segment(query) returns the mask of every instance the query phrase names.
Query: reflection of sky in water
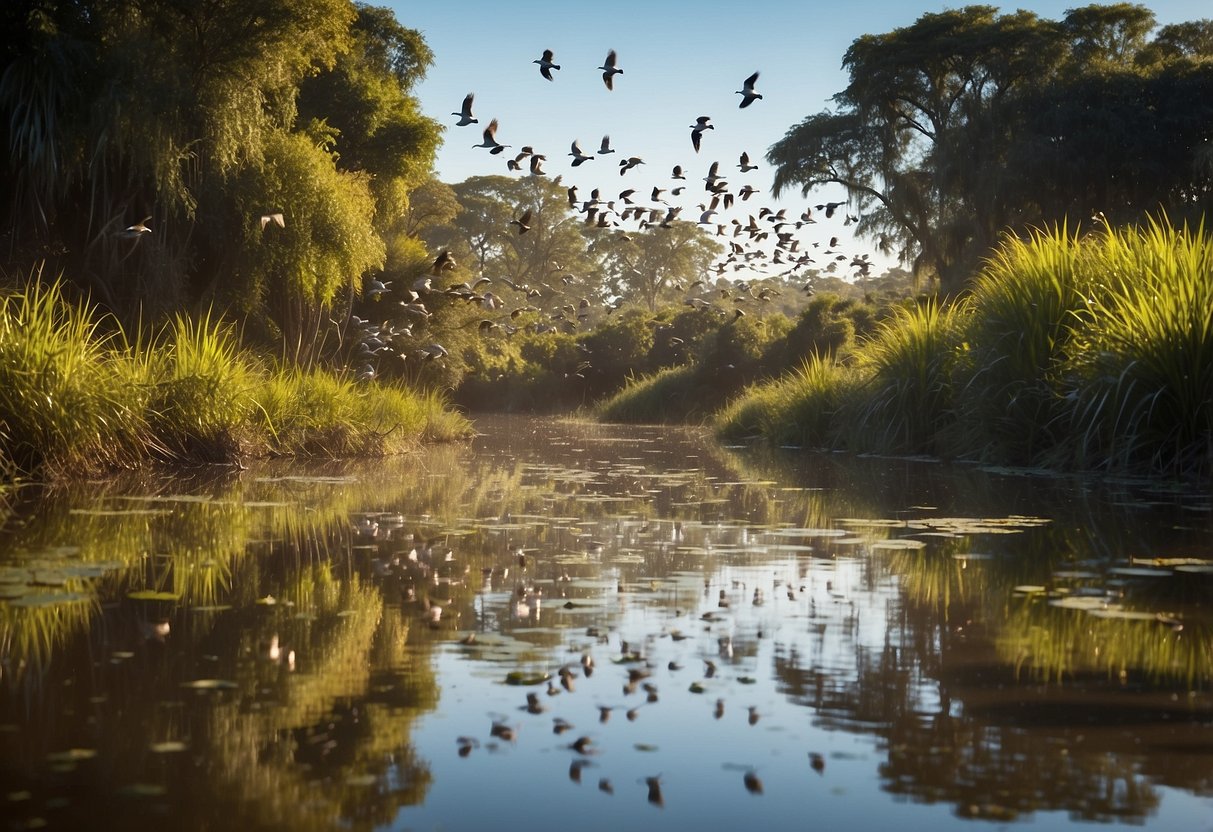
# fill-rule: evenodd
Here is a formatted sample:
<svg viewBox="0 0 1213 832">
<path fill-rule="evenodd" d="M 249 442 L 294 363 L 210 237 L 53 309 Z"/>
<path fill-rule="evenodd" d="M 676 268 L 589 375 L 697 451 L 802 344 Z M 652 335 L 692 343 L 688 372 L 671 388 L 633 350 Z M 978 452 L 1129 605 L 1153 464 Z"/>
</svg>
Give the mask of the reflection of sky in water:
<svg viewBox="0 0 1213 832">
<path fill-rule="evenodd" d="M 0 762 L 25 776 L 41 729 L 50 748 L 98 745 L 108 768 L 127 761 L 106 744 L 113 725 L 84 730 L 88 681 L 120 712 L 153 687 L 179 696 L 181 680 L 238 673 L 242 692 L 191 699 L 191 713 L 227 701 L 232 743 L 269 784 L 292 778 L 348 807 L 385 807 L 364 817 L 402 829 L 508 829 L 552 823 L 576 828 L 943 828 L 1012 804 L 1033 828 L 1062 829 L 1103 801 L 1124 820 L 1161 829 L 1212 830 L 1213 738 L 1207 666 L 1202 666 L 1193 698 L 1174 680 L 1154 686 L 1133 662 L 1123 689 L 1104 669 L 1074 663 L 1063 686 L 1012 671 L 999 640 L 1015 625 L 1052 634 L 1059 622 L 1078 625 L 1074 652 L 1091 649 L 1084 632 L 1169 634 L 1154 621 L 1087 623 L 1080 610 L 1056 610 L 1011 592 L 1016 585 L 1053 583 L 1076 594 L 1117 592 L 1149 609 L 1186 609 L 1209 589 L 1172 595 L 1106 568 L 1132 555 L 1209 557 L 1209 516 L 1203 502 L 1020 477 L 993 476 L 967 468 L 826 456 L 735 459 L 685 432 L 515 420 L 486 420 L 475 450 L 440 448 L 381 464 L 328 466 L 318 479 L 250 475 L 212 506 L 209 486 L 198 499 L 161 498 L 173 510 L 140 519 L 115 538 L 105 525 L 133 520 L 70 510 L 97 499 L 101 512 L 130 500 L 85 494 L 54 509 L 70 518 L 60 530 L 38 512 L 23 530 L 30 548 L 84 543 L 78 522 L 99 524 L 93 548 L 202 551 L 197 565 L 228 564 L 215 541 L 247 556 L 230 560 L 232 582 L 208 589 L 233 611 L 199 614 L 181 602 L 165 646 L 122 640 L 133 606 L 107 602 L 90 637 L 66 636 L 42 683 L 60 699 L 75 692 L 77 716 L 56 724 L 58 698 L 4 699 Z M 339 584 L 357 573 L 372 603 L 351 618 L 331 599 L 309 640 L 293 611 L 254 605 L 268 594 L 290 598 L 302 565 L 330 562 Z M 419 805 L 396 810 L 390 790 L 411 758 L 431 772 Z M 299 673 L 280 673 L 249 657 L 275 632 L 299 652 Z M 563 664 L 575 669 L 572 692 L 506 685 L 511 671 L 555 673 Z M 98 683 L 89 662 L 130 646 L 113 690 Z M 204 746 L 200 722 L 188 756 L 225 771 L 226 737 Z M 415 716 L 405 676 L 424 688 L 433 674 L 438 706 Z M 208 790 L 231 787 L 192 768 L 188 788 L 209 806 Z M 161 555 L 131 572 L 130 587 L 152 574 L 173 576 Z M 372 644 L 342 640 L 343 620 L 376 632 Z M 145 753 L 130 753 L 135 762 L 120 783 L 150 776 Z M 283 733 L 272 720 L 298 701 L 307 702 Z M 650 806 L 645 778 L 660 776 L 663 807 Z M 426 628 L 425 603 L 443 604 L 440 629 Z M 517 729 L 513 742 L 489 735 L 497 720 Z M 410 623 L 403 660 L 390 639 Z M 647 661 L 618 663 L 624 641 Z M 343 734 L 331 726 L 361 712 L 364 720 Z M 579 660 L 588 651 L 596 661 L 593 676 L 584 677 Z M 544 713 L 526 712 L 526 693 L 536 692 Z M 1183 634 L 1201 638 L 1200 620 L 1189 616 Z M 569 746 L 582 735 L 592 742 L 584 758 Z M 560 737 L 552 731 L 555 716 L 576 726 Z M 465 758 L 456 753 L 463 735 L 478 743 Z M 331 758 L 321 753 L 317 736 L 337 742 Z M 1136 649 L 1127 643 L 1093 642 L 1105 651 Z M 629 669 L 651 673 L 626 691 Z M 747 771 L 761 780 L 762 794 L 747 791 Z M 165 702 L 149 709 L 162 732 Z M 346 795 L 348 781 L 377 784 Z M 1067 572 L 1102 576 L 1097 580 L 1061 578 Z M 26 707 L 43 709 L 18 726 Z M 586 760 L 576 783 L 569 767 Z M 306 508 L 293 519 L 284 502 Z M 169 780 L 170 797 L 186 787 Z"/>
</svg>

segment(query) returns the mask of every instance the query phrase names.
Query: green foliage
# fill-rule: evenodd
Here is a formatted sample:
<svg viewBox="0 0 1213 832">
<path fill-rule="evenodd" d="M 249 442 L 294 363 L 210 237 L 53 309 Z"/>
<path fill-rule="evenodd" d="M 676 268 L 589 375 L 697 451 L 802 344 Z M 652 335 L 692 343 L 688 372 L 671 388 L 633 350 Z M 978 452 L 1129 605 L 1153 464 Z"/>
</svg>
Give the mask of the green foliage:
<svg viewBox="0 0 1213 832">
<path fill-rule="evenodd" d="M 820 447 L 833 445 L 837 439 L 840 424 L 839 411 L 856 389 L 856 373 L 836 363 L 828 356 L 813 354 L 794 371 L 777 379 L 752 386 L 715 414 L 712 420 L 714 428 L 723 439 L 738 440 L 759 437 L 778 445 L 813 446 Z"/>
<path fill-rule="evenodd" d="M 1211 29 L 1204 21 L 1161 29 L 1150 41 L 1155 15 L 1142 5 L 1119 3 L 1071 8 L 1060 21 L 1050 21 L 1023 10 L 1001 14 L 994 6 L 978 5 L 925 14 L 909 26 L 855 40 L 843 58 L 849 85 L 835 96 L 836 108 L 807 117 L 771 148 L 767 158 L 776 168 L 775 193 L 796 187 L 806 194 L 820 185 L 842 185 L 860 222 L 857 229 L 914 266 L 915 275 L 937 277 L 945 294 L 959 294 L 1006 230 L 1024 234 L 1028 228 L 1102 210 L 1117 222 L 1134 221 L 1160 204 L 1191 216 L 1209 208 L 1210 173 L 1198 163 L 1206 146 L 1213 102 L 1200 92 L 1213 82 Z"/>
<path fill-rule="evenodd" d="M 1213 241 L 1202 225 L 1190 232 L 1153 220 L 1143 229 L 1108 230 L 1098 241 L 1098 273 L 1085 306 L 1077 312 L 1066 386 L 1072 404 L 1079 460 L 1082 464 L 1183 474 L 1213 471 Z"/>
<path fill-rule="evenodd" d="M 930 453 L 938 450 L 941 433 L 953 425 L 951 377 L 956 360 L 958 341 L 957 313 L 952 309 L 944 309 L 931 300 L 911 308 L 897 307 L 892 317 L 881 323 L 875 337 L 862 344 L 857 353 L 858 366 L 865 375 L 863 399 L 858 405 L 849 431 L 861 437 L 864 446 L 887 452 Z"/>
<path fill-rule="evenodd" d="M 698 395 L 699 376 L 692 367 L 670 367 L 650 375 L 635 379 L 615 395 L 597 405 L 595 412 L 598 418 L 606 421 L 636 423 L 673 423 L 705 418 L 709 412 Z"/>
<path fill-rule="evenodd" d="M 1017 465 L 1029 464 L 1065 438 L 1061 415 L 1063 403 L 1057 389 L 1070 338 L 1073 316 L 1083 305 L 1087 246 L 1063 226 L 1049 232 L 1035 231 L 1027 239 L 1008 237 L 985 267 L 965 305 L 961 338 L 966 346 L 956 367 L 955 394 L 960 423 L 947 439 L 954 447 L 988 460 Z"/>
<path fill-rule="evenodd" d="M 138 397 L 141 389 L 137 372 L 124 358 L 124 345 L 112 329 L 108 330 L 81 304 L 68 302 L 59 283 L 43 285 L 35 278 L 25 290 L 0 298 L 0 435 L 4 440 L 3 454 L 18 470 L 74 471 L 87 474 L 129 464 L 134 444 L 147 435 Z"/>
<path fill-rule="evenodd" d="M 149 424 L 159 448 L 174 458 L 224 461 L 238 453 L 242 430 L 252 407 L 251 393 L 258 375 L 248 355 L 241 351 L 235 331 L 230 325 L 207 314 L 197 320 L 179 315 L 163 335 L 154 342 L 147 366 L 150 390 L 146 403 Z"/>
</svg>

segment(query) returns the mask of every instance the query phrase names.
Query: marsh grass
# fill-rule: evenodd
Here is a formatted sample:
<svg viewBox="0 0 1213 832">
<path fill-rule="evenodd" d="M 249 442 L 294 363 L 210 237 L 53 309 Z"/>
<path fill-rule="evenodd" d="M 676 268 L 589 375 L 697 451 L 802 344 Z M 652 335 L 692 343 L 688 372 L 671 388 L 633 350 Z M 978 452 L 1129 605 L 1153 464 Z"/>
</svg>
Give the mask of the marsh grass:
<svg viewBox="0 0 1213 832">
<path fill-rule="evenodd" d="M 252 392 L 259 379 L 251 356 L 241 350 L 234 327 L 208 313 L 196 320 L 179 314 L 155 342 L 146 365 L 150 393 L 146 404 L 149 422 L 160 446 L 173 457 L 214 462 L 226 461 L 239 452 L 243 432 L 253 405 Z"/>
<path fill-rule="evenodd" d="M 857 386 L 857 375 L 855 371 L 837 364 L 831 357 L 813 353 L 797 369 L 781 378 L 752 386 L 718 412 L 712 422 L 720 437 L 733 440 L 761 436 L 776 444 L 820 447 L 834 445 L 838 434 L 838 411 Z"/>
<path fill-rule="evenodd" d="M 405 451 L 421 441 L 464 438 L 471 433 L 468 420 L 451 410 L 442 394 L 415 391 L 407 387 L 356 383 L 350 378 L 320 370 L 275 369 L 241 346 L 235 326 L 209 313 L 195 319 L 181 314 L 161 329 L 143 333 L 130 342 L 114 319 L 64 297 L 59 284 L 42 284 L 35 275 L 26 288 L 0 298 L 0 474 L 9 479 L 34 474 L 48 478 L 99 475 L 152 460 L 230 463 L 244 454 L 274 453 L 340 455 L 377 455 Z"/>
<path fill-rule="evenodd" d="M 147 429 L 140 408 L 133 405 L 131 394 L 135 380 L 127 351 L 116 329 L 102 327 L 108 322 L 91 315 L 84 305 L 67 301 L 59 284 L 42 285 L 35 277 L 24 291 L 0 298 L 0 434 L 5 440 L 4 456 L 19 470 L 42 468 L 88 474 L 130 464 Z"/>
<path fill-rule="evenodd" d="M 862 343 L 856 353 L 859 372 L 864 376 L 860 392 L 843 424 L 842 435 L 849 446 L 857 449 L 897 453 L 933 453 L 939 451 L 941 434 L 954 425 L 951 378 L 959 350 L 958 312 L 955 307 L 942 308 L 933 300 L 911 308 L 898 307 L 892 317 L 880 324 L 874 337 Z"/>
<path fill-rule="evenodd" d="M 957 424 L 945 443 L 956 452 L 1006 464 L 1031 464 L 1064 439 L 1063 400 L 1058 391 L 1075 313 L 1083 307 L 1084 263 L 1091 262 L 1090 246 L 1062 226 L 1050 230 L 1033 232 L 1026 240 L 1008 236 L 987 264 L 960 312 L 962 349 L 957 362 L 954 381 Z"/>
<path fill-rule="evenodd" d="M 1090 288 L 1086 305 L 1074 315 L 1074 349 L 1065 369 L 1069 371 L 1067 396 L 1073 407 L 1075 454 L 1080 465 L 1122 469 L 1141 469 L 1170 474 L 1207 474 L 1213 470 L 1213 242 L 1202 224 L 1194 231 L 1176 229 L 1152 218 L 1143 228 L 1107 230 L 1100 241 L 1099 275 Z"/>
<path fill-rule="evenodd" d="M 624 388 L 598 405 L 595 410 L 596 417 L 609 421 L 633 423 L 669 423 L 689 420 L 697 414 L 702 417 L 707 415 L 695 395 L 698 379 L 697 368 L 691 365 L 663 369 L 652 374 L 629 380 Z"/>
</svg>

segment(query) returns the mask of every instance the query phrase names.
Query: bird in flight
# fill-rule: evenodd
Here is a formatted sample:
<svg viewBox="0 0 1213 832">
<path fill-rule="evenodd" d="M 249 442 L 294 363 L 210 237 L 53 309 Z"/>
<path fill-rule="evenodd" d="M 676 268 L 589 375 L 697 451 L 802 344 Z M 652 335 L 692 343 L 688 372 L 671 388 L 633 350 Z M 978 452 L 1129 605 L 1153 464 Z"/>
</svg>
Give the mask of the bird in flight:
<svg viewBox="0 0 1213 832">
<path fill-rule="evenodd" d="M 528 208 L 518 219 L 510 220 L 511 224 L 518 226 L 520 235 L 525 233 L 531 229 L 532 209 Z"/>
<path fill-rule="evenodd" d="M 748 152 L 743 152 L 740 157 L 739 164 L 738 166 L 742 173 L 757 169 L 758 165 L 751 165 Z"/>
<path fill-rule="evenodd" d="M 477 119 L 472 116 L 472 107 L 474 99 L 474 93 L 469 92 L 463 100 L 461 110 L 451 114 L 460 116 L 459 120 L 455 126 L 464 126 L 474 123 L 478 123 Z"/>
<path fill-rule="evenodd" d="M 584 154 L 579 145 L 579 141 L 573 140 L 571 147 L 571 151 L 568 155 L 573 157 L 572 166 L 577 167 L 585 162 L 596 158 L 592 155 L 588 155 Z"/>
<path fill-rule="evenodd" d="M 540 65 L 540 74 L 549 81 L 553 81 L 552 70 L 560 70 L 560 65 L 553 63 L 554 54 L 552 49 L 545 49 L 540 59 L 532 62 Z"/>
<path fill-rule="evenodd" d="M 760 73 L 756 71 L 743 82 L 743 89 L 734 92 L 743 96 L 739 108 L 745 108 L 752 104 L 754 100 L 763 98 L 763 96 L 755 91 L 755 85 Z"/>
<path fill-rule="evenodd" d="M 641 164 L 644 164 L 644 160 L 639 157 L 634 156 L 620 161 L 620 170 L 619 172 L 621 176 L 631 169 Z"/>
<path fill-rule="evenodd" d="M 617 58 L 615 49 L 611 49 L 607 54 L 604 64 L 597 68 L 603 71 L 603 80 L 606 87 L 609 91 L 613 89 L 613 76 L 616 74 L 622 74 L 624 70 L 616 68 Z"/>
<path fill-rule="evenodd" d="M 505 148 L 510 145 L 503 145 L 497 142 L 495 135 L 498 125 L 497 119 L 493 119 L 483 132 L 483 142 L 472 146 L 488 148 L 491 154 L 496 155 L 502 153 Z"/>
<path fill-rule="evenodd" d="M 603 155 L 615 152 L 613 148 L 610 147 L 610 139 L 609 135 L 604 135 L 602 139 L 600 147 L 597 152 L 599 155 Z"/>
<path fill-rule="evenodd" d="M 263 232 L 267 226 L 272 223 L 276 225 L 280 228 L 285 228 L 285 222 L 283 213 L 273 213 L 260 216 L 260 228 Z"/>
<path fill-rule="evenodd" d="M 695 151 L 699 152 L 702 135 L 706 129 L 714 129 L 714 126 L 709 123 L 711 117 L 707 116 L 699 116 L 695 124 L 690 126 L 692 143 Z"/>
</svg>

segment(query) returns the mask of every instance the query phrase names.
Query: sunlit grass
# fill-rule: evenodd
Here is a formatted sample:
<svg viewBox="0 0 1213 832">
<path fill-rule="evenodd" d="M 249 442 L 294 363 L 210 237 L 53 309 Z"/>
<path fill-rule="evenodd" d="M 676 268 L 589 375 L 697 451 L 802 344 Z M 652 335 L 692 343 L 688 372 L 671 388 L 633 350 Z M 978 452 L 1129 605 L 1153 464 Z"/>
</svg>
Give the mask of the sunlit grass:
<svg viewBox="0 0 1213 832">
<path fill-rule="evenodd" d="M 1084 262 L 1091 261 L 1090 247 L 1064 226 L 1048 231 L 1036 231 L 1026 239 L 1007 237 L 983 270 L 966 302 L 962 315 L 962 349 L 956 369 L 955 398 L 959 422 L 947 441 L 957 452 L 1003 463 L 1030 464 L 1057 442 L 1064 430 L 1058 423 L 1062 402 L 1057 385 L 1070 337 L 1074 313 L 1083 306 Z"/>
<path fill-rule="evenodd" d="M 67 301 L 59 284 L 44 285 L 34 279 L 25 290 L 0 298 L 0 433 L 5 439 L 4 456 L 18 469 L 72 470 L 85 474 L 130 464 L 136 444 L 146 433 L 141 413 L 131 395 L 135 379 L 129 359 L 112 323 L 93 316 L 83 305 Z"/>
<path fill-rule="evenodd" d="M 1207 473 L 1213 469 L 1213 240 L 1202 225 L 1192 231 L 1152 220 L 1142 229 L 1107 230 L 1100 241 L 1100 269 L 1084 308 L 1077 312 L 1072 355 L 1068 364 L 1078 457 L 1082 464 L 1126 469 L 1139 468 L 1168 473 Z"/>
<path fill-rule="evenodd" d="M 857 349 L 858 366 L 865 375 L 862 393 L 854 409 L 853 418 L 847 420 L 844 435 L 851 447 L 886 452 L 909 453 L 936 452 L 941 433 L 953 425 L 951 376 L 958 353 L 958 315 L 954 308 L 941 308 L 936 302 L 928 302 L 910 309 L 898 308 L 893 316 L 881 323 L 875 336 Z"/>
<path fill-rule="evenodd" d="M 838 432 L 837 413 L 847 395 L 856 387 L 856 372 L 835 363 L 830 357 L 813 354 L 795 371 L 779 379 L 753 386 L 720 411 L 714 418 L 714 426 L 721 437 L 732 439 L 761 436 L 774 443 L 788 445 L 826 446 L 834 443 Z"/>
<path fill-rule="evenodd" d="M 682 420 L 690 411 L 688 400 L 696 380 L 696 373 L 693 365 L 669 368 L 632 380 L 620 391 L 597 406 L 596 415 L 603 420 L 630 423 L 658 423 Z"/>
</svg>

